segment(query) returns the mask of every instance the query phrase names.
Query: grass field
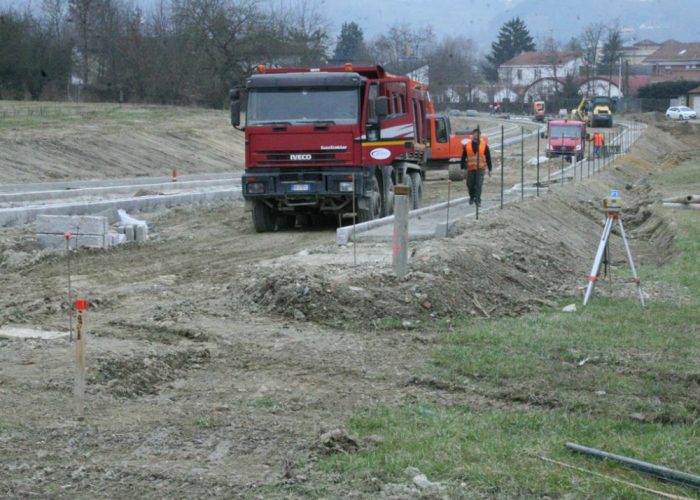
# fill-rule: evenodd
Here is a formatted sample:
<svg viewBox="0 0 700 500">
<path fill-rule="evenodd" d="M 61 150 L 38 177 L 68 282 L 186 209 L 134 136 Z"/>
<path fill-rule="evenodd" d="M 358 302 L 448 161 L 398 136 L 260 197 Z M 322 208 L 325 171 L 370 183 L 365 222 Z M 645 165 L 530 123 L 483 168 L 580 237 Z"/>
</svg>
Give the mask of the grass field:
<svg viewBox="0 0 700 500">
<path fill-rule="evenodd" d="M 121 105 L 114 103 L 96 103 L 82 104 L 60 103 L 28 103 L 16 101 L 0 101 L 0 129 L 19 128 L 23 129 L 75 124 L 88 124 L 92 122 L 101 122 L 121 124 L 132 124 L 148 122 L 157 122 L 182 116 L 188 114 L 188 108 L 169 106 Z"/>
<path fill-rule="evenodd" d="M 335 455 L 324 466 L 357 482 L 358 489 L 379 477 L 383 482 L 407 481 L 403 470 L 409 466 L 418 467 L 430 480 L 448 482 L 453 496 L 543 497 L 645 498 L 648 494 L 624 485 L 545 462 L 541 455 L 651 488 L 700 499 L 700 492 L 647 478 L 613 464 L 570 453 L 563 444 L 571 441 L 700 475 L 700 226 L 697 211 L 668 212 L 677 227 L 674 261 L 662 267 L 644 267 L 639 271 L 644 280 L 664 281 L 689 298 L 682 303 L 651 303 L 644 309 L 634 300 L 604 299 L 597 297 L 585 308 L 580 307 L 580 297 L 573 298 L 579 305 L 578 313 L 562 313 L 559 308 L 517 318 L 488 321 L 465 320 L 442 323 L 430 366 L 420 377 L 434 386 L 462 395 L 467 402 L 470 394 L 491 403 L 439 405 L 415 402 L 399 408 L 375 407 L 350 419 L 347 429 L 362 436 L 378 433 L 385 441 L 371 450 L 351 455 Z M 700 162 L 696 159 L 654 177 L 654 182 L 670 190 L 697 180 Z"/>
</svg>

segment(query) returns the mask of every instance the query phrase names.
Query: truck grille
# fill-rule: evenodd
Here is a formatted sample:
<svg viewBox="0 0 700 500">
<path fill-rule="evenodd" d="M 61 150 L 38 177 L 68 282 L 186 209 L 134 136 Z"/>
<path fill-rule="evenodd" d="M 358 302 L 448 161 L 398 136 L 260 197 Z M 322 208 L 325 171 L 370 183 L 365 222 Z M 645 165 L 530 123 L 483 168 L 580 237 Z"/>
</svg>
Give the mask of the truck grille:
<svg viewBox="0 0 700 500">
<path fill-rule="evenodd" d="M 294 165 L 302 164 L 306 165 L 321 164 L 343 164 L 348 162 L 346 160 L 338 159 L 336 154 L 332 152 L 317 150 L 305 151 L 261 151 L 260 154 L 266 156 L 258 162 L 261 165 L 273 166 Z"/>
</svg>

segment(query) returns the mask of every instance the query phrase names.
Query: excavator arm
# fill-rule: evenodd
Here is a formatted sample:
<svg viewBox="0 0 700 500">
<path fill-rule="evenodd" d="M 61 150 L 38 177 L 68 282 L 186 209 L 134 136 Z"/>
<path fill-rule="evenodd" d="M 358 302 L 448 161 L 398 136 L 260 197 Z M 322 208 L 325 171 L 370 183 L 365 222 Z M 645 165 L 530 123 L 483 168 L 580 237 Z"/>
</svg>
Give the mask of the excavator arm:
<svg viewBox="0 0 700 500">
<path fill-rule="evenodd" d="M 583 96 L 577 108 L 572 111 L 572 119 L 578 120 L 588 124 L 589 121 L 588 116 L 586 109 L 588 101 L 586 97 Z"/>
</svg>

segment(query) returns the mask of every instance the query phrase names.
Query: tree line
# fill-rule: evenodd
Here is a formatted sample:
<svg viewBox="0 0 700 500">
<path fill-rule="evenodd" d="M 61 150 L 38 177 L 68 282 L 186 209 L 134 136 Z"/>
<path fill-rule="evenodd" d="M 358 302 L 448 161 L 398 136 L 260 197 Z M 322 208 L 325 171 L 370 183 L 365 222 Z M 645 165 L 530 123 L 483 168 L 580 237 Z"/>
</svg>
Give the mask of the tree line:
<svg viewBox="0 0 700 500">
<path fill-rule="evenodd" d="M 334 40 L 314 0 L 263 2 L 256 0 L 158 0 L 149 12 L 142 11 L 129 0 L 41 0 L 41 10 L 35 11 L 0 10 L 0 99 L 72 99 L 223 106 L 230 87 L 242 84 L 258 64 L 285 66 L 317 66 L 350 62 L 382 65 L 394 73 L 404 74 L 423 69 L 416 77 L 428 76 L 433 94 L 437 96 L 446 95 L 468 101 L 474 85 L 498 80 L 497 67 L 520 53 L 537 49 L 550 52 L 554 65 L 561 50 L 572 49 L 582 53 L 586 67 L 593 71 L 611 71 L 622 47 L 619 28 L 615 26 L 592 25 L 565 46 L 546 36 L 536 45 L 523 20 L 516 18 L 503 24 L 489 54 L 482 54 L 475 41 L 464 36 L 445 36 L 438 38 L 430 26 L 418 28 L 399 23 L 389 26 L 384 33 L 366 40 L 361 26 L 354 22 L 345 22 Z M 597 49 L 602 43 L 604 56 L 600 61 Z"/>
<path fill-rule="evenodd" d="M 72 92 L 80 92 L 83 99 L 179 104 L 223 105 L 230 87 L 243 81 L 258 63 L 312 65 L 324 62 L 329 40 L 323 19 L 310 2 L 278 3 L 268 8 L 254 0 L 160 0 L 152 11 L 145 13 L 127 0 L 43 0 L 41 12 L 6 10 L 0 13 L 0 98 L 60 99 Z"/>
</svg>

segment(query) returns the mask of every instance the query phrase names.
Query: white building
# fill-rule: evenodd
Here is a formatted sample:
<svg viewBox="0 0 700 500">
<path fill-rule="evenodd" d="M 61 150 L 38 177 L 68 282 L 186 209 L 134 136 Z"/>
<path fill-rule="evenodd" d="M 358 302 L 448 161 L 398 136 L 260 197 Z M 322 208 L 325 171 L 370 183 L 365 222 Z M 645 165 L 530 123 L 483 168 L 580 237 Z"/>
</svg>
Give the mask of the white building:
<svg viewBox="0 0 700 500">
<path fill-rule="evenodd" d="M 580 75 L 583 64 L 580 54 L 576 52 L 564 51 L 554 53 L 548 52 L 533 52 L 521 53 L 500 66 L 498 70 L 500 83 L 510 87 L 526 87 L 543 78 L 552 78 L 563 79 L 568 75 L 576 76 Z"/>
</svg>

